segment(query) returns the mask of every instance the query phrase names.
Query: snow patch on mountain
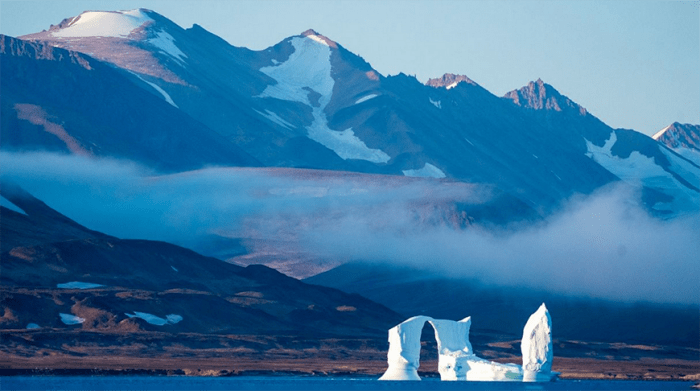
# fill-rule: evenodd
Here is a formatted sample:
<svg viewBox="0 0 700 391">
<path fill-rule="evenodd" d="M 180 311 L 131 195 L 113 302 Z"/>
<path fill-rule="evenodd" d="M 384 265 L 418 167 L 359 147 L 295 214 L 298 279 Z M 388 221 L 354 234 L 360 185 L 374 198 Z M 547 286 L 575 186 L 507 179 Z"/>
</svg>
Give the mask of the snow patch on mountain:
<svg viewBox="0 0 700 391">
<path fill-rule="evenodd" d="M 272 122 L 289 129 L 293 129 L 294 125 L 286 121 L 280 117 L 275 113 L 271 111 L 266 109 L 264 113 L 257 110 L 255 110 L 256 112 L 266 118 Z"/>
<path fill-rule="evenodd" d="M 700 193 L 687 187 L 680 182 L 669 172 L 655 163 L 654 159 L 646 156 L 637 151 L 633 151 L 628 158 L 622 158 L 612 155 L 611 150 L 617 140 L 617 135 L 613 131 L 603 147 L 599 147 L 587 140 L 586 141 L 588 151 L 587 156 L 624 181 L 634 184 L 638 184 L 659 190 L 673 197 L 673 200 L 667 203 L 657 203 L 652 208 L 661 211 L 672 211 L 679 213 L 697 210 L 700 203 Z M 666 154 L 671 164 L 671 170 L 691 183 L 698 178 L 697 170 L 693 170 L 690 164 L 683 165 L 679 158 L 670 154 Z M 674 171 L 676 166 L 680 171 Z"/>
<path fill-rule="evenodd" d="M 414 170 L 402 170 L 404 176 L 411 177 L 424 177 L 441 178 L 445 178 L 446 176 L 444 172 L 435 166 L 429 163 L 425 163 L 424 167 L 420 169 Z"/>
<path fill-rule="evenodd" d="M 140 318 L 144 320 L 148 323 L 153 325 L 162 326 L 168 324 L 174 324 L 178 323 L 183 320 L 182 316 L 174 314 L 166 315 L 166 319 L 148 313 L 135 311 L 133 314 L 126 313 L 124 314 L 130 318 Z"/>
<path fill-rule="evenodd" d="M 376 94 L 370 94 L 368 95 L 363 97 L 359 99 L 354 103 L 357 104 L 358 104 L 366 101 L 376 97 L 379 95 Z"/>
<path fill-rule="evenodd" d="M 66 289 L 89 289 L 104 286 L 101 284 L 92 283 L 84 282 L 74 281 L 72 282 L 57 284 L 57 288 Z"/>
<path fill-rule="evenodd" d="M 27 323 L 26 329 L 37 329 L 41 327 L 38 324 L 34 323 L 29 323 L 28 325 Z"/>
<path fill-rule="evenodd" d="M 84 320 L 86 319 L 71 314 L 59 313 L 62 322 L 67 325 L 71 325 L 80 324 L 86 321 Z"/>
<path fill-rule="evenodd" d="M 139 9 L 134 10 L 110 12 L 94 11 L 85 12 L 73 19 L 68 26 L 50 34 L 54 37 L 61 38 L 104 37 L 115 37 L 120 38 L 127 37 L 131 32 L 147 23 L 154 21 L 143 10 Z"/>
<path fill-rule="evenodd" d="M 150 82 L 146 80 L 138 74 L 134 72 L 130 71 L 133 74 L 141 80 L 153 88 L 162 95 L 166 102 L 170 104 L 176 108 L 179 108 L 175 103 L 168 93 L 160 87 L 154 83 Z"/>
<path fill-rule="evenodd" d="M 147 42 L 157 47 L 164 53 L 172 57 L 182 65 L 184 65 L 184 60 L 187 56 L 175 45 L 174 39 L 171 35 L 166 32 L 162 31 L 158 31 L 155 38 L 150 38 Z"/>
<path fill-rule="evenodd" d="M 351 128 L 340 132 L 332 130 L 328 127 L 324 110 L 330 102 L 332 96 L 334 81 L 331 75 L 331 66 L 330 59 L 331 49 L 323 39 L 315 39 L 312 34 L 305 37 L 295 37 L 290 40 L 295 50 L 286 61 L 275 66 L 264 67 L 259 70 L 276 80 L 276 84 L 268 86 L 258 97 L 263 98 L 273 98 L 304 103 L 312 108 L 313 122 L 307 127 L 308 137 L 330 149 L 343 159 L 355 159 L 366 160 L 376 163 L 386 163 L 391 158 L 381 150 L 368 148 L 365 143 L 356 136 Z M 314 105 L 309 98 L 309 89 L 320 95 L 318 105 Z"/>
<path fill-rule="evenodd" d="M 439 100 L 435 101 L 430 98 L 429 99 L 430 103 L 434 105 L 436 108 L 441 109 L 441 101 Z"/>
<path fill-rule="evenodd" d="M 4 197 L 5 196 L 0 195 L 0 205 L 20 214 L 27 215 L 27 214 L 24 210 L 20 208 L 10 201 Z"/>
</svg>

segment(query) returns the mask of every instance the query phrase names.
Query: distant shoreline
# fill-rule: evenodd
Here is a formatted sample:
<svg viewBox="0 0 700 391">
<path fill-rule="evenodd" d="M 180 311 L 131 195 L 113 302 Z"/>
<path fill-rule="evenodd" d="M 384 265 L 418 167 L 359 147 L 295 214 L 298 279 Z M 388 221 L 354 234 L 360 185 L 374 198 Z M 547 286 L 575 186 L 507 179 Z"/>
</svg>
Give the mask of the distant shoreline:
<svg viewBox="0 0 700 391">
<path fill-rule="evenodd" d="M 386 367 L 386 363 L 375 360 L 364 361 L 356 359 L 334 360 L 313 359 L 267 360 L 238 359 L 234 358 L 188 359 L 128 357 L 44 357 L 22 358 L 15 357 L 8 362 L 8 356 L 0 357 L 0 376 L 191 376 L 214 377 L 250 376 L 357 377 L 368 378 L 379 377 Z M 560 378 L 564 380 L 610 380 L 679 381 L 700 382 L 700 362 L 692 360 L 664 359 L 616 360 L 603 360 L 599 359 L 555 357 L 553 370 L 561 372 Z M 437 362 L 429 361 L 421 365 L 420 377 L 437 377 Z"/>
</svg>

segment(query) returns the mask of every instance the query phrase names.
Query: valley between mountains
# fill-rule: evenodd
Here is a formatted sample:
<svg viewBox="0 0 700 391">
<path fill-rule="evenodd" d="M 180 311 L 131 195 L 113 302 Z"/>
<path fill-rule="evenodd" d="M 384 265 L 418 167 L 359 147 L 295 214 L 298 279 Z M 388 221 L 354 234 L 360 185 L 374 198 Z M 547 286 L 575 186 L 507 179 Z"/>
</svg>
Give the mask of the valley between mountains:
<svg viewBox="0 0 700 391">
<path fill-rule="evenodd" d="M 631 129 L 613 129 L 540 78 L 499 97 L 464 75 L 446 74 L 422 83 L 409 74 L 381 75 L 368 61 L 317 31 L 308 30 L 259 51 L 233 46 L 198 25 L 185 29 L 153 10 L 87 11 L 31 35 L 0 38 L 0 374 L 108 374 L 131 373 L 214 375 L 273 373 L 380 375 L 386 367 L 386 330 L 412 315 L 454 319 L 473 316 L 471 341 L 482 358 L 517 363 L 522 322 L 544 301 L 553 316 L 556 370 L 565 378 L 699 379 L 700 269 L 700 125 L 674 123 L 650 137 Z M 435 339 L 425 329 L 422 370 L 436 375 Z"/>
</svg>

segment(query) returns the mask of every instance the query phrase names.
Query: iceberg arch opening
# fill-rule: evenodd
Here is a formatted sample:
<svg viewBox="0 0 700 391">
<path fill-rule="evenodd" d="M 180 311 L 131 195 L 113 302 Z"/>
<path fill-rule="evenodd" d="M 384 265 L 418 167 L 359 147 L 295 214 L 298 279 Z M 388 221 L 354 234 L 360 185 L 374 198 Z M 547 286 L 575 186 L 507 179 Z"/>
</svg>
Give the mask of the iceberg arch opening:
<svg viewBox="0 0 700 391">
<path fill-rule="evenodd" d="M 476 356 L 469 340 L 471 321 L 470 317 L 457 321 L 433 318 L 425 316 L 414 316 L 388 330 L 389 350 L 387 356 L 388 368 L 379 380 L 421 380 L 417 370 L 420 366 L 421 338 L 424 327 L 427 323 L 431 325 L 434 331 L 438 354 L 438 371 L 442 380 L 483 381 L 551 381 L 559 374 L 551 371 L 552 358 L 551 317 L 543 303 L 538 310 L 530 316 L 524 328 L 521 351 L 523 359 L 523 365 L 497 363 Z"/>
</svg>

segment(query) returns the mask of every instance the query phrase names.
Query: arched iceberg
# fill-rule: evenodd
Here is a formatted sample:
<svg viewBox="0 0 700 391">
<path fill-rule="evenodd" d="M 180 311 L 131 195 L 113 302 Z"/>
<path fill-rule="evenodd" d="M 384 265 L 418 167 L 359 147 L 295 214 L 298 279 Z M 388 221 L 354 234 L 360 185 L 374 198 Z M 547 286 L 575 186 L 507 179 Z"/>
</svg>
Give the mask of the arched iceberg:
<svg viewBox="0 0 700 391">
<path fill-rule="evenodd" d="M 523 365 L 497 363 L 479 357 L 474 354 L 469 338 L 471 322 L 470 317 L 457 321 L 431 318 L 426 316 L 412 317 L 389 330 L 388 368 L 379 380 L 420 380 L 418 373 L 420 353 L 420 339 L 423 326 L 427 321 L 434 328 L 439 354 L 438 370 L 442 380 L 483 381 L 550 381 L 559 374 L 551 371 L 553 354 L 551 334 L 551 318 L 545 305 L 543 305 L 530 317 L 524 328 L 521 346 Z"/>
</svg>

